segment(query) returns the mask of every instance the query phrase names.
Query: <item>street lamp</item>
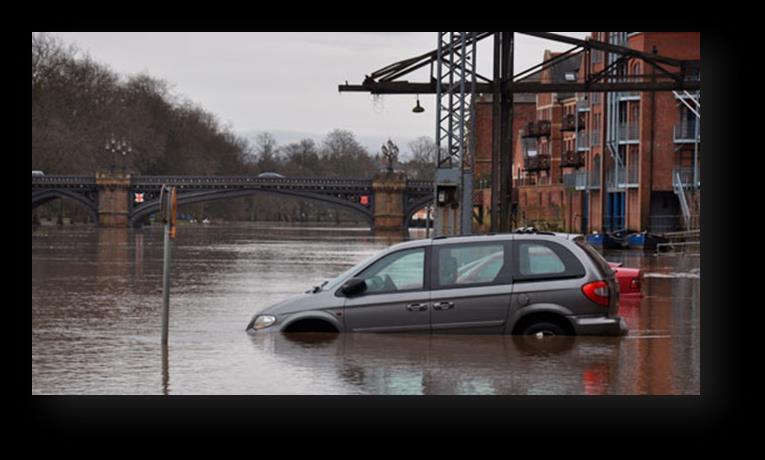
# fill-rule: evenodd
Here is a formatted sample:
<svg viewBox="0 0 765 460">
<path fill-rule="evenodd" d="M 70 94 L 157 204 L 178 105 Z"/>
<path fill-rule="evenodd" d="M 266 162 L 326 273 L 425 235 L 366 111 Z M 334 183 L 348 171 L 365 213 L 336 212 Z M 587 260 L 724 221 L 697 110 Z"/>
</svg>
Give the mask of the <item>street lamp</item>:
<svg viewBox="0 0 765 460">
<path fill-rule="evenodd" d="M 420 106 L 419 96 L 417 96 L 416 106 L 412 109 L 412 112 L 417 113 L 421 113 L 425 111 L 425 109 L 424 108 Z"/>
<path fill-rule="evenodd" d="M 106 150 L 111 152 L 112 156 L 111 171 L 113 173 L 116 166 L 115 158 L 118 153 L 122 158 L 122 167 L 124 173 L 125 171 L 126 156 L 128 153 L 132 153 L 132 146 L 122 137 L 119 141 L 115 137 L 113 133 L 108 141 L 106 141 L 105 148 Z"/>
</svg>

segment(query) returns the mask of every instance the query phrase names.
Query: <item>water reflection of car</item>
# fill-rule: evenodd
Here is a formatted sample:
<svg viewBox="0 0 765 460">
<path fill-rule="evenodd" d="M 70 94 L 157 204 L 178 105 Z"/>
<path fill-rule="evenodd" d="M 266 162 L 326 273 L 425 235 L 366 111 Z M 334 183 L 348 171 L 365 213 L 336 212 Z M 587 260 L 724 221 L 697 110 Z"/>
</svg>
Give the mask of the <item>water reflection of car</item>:
<svg viewBox="0 0 765 460">
<path fill-rule="evenodd" d="M 333 376 L 326 370 L 333 369 L 337 380 L 350 387 L 352 393 L 399 394 L 600 394 L 619 390 L 619 375 L 608 371 L 620 367 L 621 341 L 616 337 L 550 337 L 543 340 L 528 336 L 403 334 L 252 334 L 250 338 L 256 352 L 279 357 L 280 370 L 292 376 L 289 367 L 312 370 L 323 376 L 324 381 L 331 381 Z"/>
<path fill-rule="evenodd" d="M 264 172 L 257 175 L 258 178 L 284 178 L 285 176 L 275 172 Z"/>
<path fill-rule="evenodd" d="M 420 240 L 397 244 L 355 266 L 328 283 L 265 309 L 254 316 L 246 328 L 250 332 L 423 332 L 479 334 L 553 335 L 622 335 L 627 333 L 625 322 L 617 316 L 619 293 L 614 273 L 603 258 L 583 240 L 574 241 L 550 235 L 532 234 L 502 234 Z"/>
</svg>

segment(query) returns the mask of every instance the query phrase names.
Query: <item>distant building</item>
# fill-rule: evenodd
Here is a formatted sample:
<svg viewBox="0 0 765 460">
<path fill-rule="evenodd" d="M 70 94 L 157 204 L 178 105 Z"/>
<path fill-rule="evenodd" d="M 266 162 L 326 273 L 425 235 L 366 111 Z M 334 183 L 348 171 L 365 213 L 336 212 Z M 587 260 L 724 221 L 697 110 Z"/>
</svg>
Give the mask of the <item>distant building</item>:
<svg viewBox="0 0 765 460">
<path fill-rule="evenodd" d="M 622 92 L 618 93 L 539 93 L 529 102 L 528 95 L 515 95 L 513 121 L 514 158 L 512 167 L 516 226 L 531 225 L 575 232 L 612 231 L 626 228 L 659 232 L 698 227 L 700 212 L 700 121 L 699 117 L 700 93 L 656 92 Z M 657 54 L 686 60 L 700 60 L 700 32 L 593 32 L 591 38 L 651 53 L 655 47 Z M 476 106 L 477 118 L 476 173 L 478 196 L 474 203 L 490 208 L 489 190 L 480 190 L 482 174 L 486 173 L 485 164 L 491 165 L 491 103 L 483 106 L 480 98 Z M 582 81 L 585 69 L 581 53 L 534 75 L 543 82 Z M 653 68 L 638 59 L 616 68 L 619 75 L 650 75 Z M 592 50 L 589 73 L 597 73 L 607 65 L 604 52 Z M 605 206 L 602 199 L 601 168 L 605 168 Z M 546 50 L 543 59 L 548 60 L 557 54 Z"/>
</svg>

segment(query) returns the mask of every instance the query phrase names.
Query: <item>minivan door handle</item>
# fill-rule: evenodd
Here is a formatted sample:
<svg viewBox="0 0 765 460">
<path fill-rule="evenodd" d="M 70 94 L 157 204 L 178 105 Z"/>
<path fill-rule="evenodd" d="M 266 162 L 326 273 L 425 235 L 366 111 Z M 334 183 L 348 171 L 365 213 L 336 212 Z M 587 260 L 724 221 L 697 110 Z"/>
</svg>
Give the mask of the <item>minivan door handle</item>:
<svg viewBox="0 0 765 460">
<path fill-rule="evenodd" d="M 454 307 L 454 302 L 444 301 L 433 304 L 433 309 L 436 310 L 446 310 L 450 309 Z"/>
<path fill-rule="evenodd" d="M 427 310 L 428 306 L 428 303 L 413 303 L 407 305 L 406 308 L 409 311 L 423 311 Z"/>
</svg>

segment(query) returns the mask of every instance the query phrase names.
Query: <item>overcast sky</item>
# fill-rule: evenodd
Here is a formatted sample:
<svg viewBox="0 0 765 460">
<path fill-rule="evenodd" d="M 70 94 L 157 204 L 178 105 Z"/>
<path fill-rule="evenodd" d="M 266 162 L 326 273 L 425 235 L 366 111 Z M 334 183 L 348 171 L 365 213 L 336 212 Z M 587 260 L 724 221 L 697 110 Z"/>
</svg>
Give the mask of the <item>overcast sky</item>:
<svg viewBox="0 0 765 460">
<path fill-rule="evenodd" d="M 312 136 L 317 142 L 335 128 L 351 130 L 374 154 L 385 139 L 390 137 L 401 146 L 402 153 L 407 152 L 406 143 L 420 136 L 433 137 L 435 130 L 434 95 L 422 95 L 419 100 L 426 111 L 420 114 L 411 113 L 416 97 L 412 95 L 388 95 L 376 106 L 368 93 L 338 93 L 337 86 L 342 83 L 360 84 L 365 75 L 392 63 L 430 51 L 436 47 L 436 32 L 351 33 L 179 33 L 53 32 L 69 44 L 73 44 L 99 62 L 122 74 L 129 75 L 143 72 L 170 82 L 174 95 L 197 103 L 238 134 L 251 136 L 260 131 L 271 131 L 281 144 Z M 568 45 L 516 34 L 515 63 L 516 72 L 541 62 L 545 49 L 559 51 L 569 49 Z M 491 77 L 492 40 L 488 37 L 478 45 L 478 72 Z M 411 81 L 427 81 L 429 71 L 425 68 L 404 78 Z M 586 32 L 565 32 L 566 35 L 583 38 Z"/>
</svg>

